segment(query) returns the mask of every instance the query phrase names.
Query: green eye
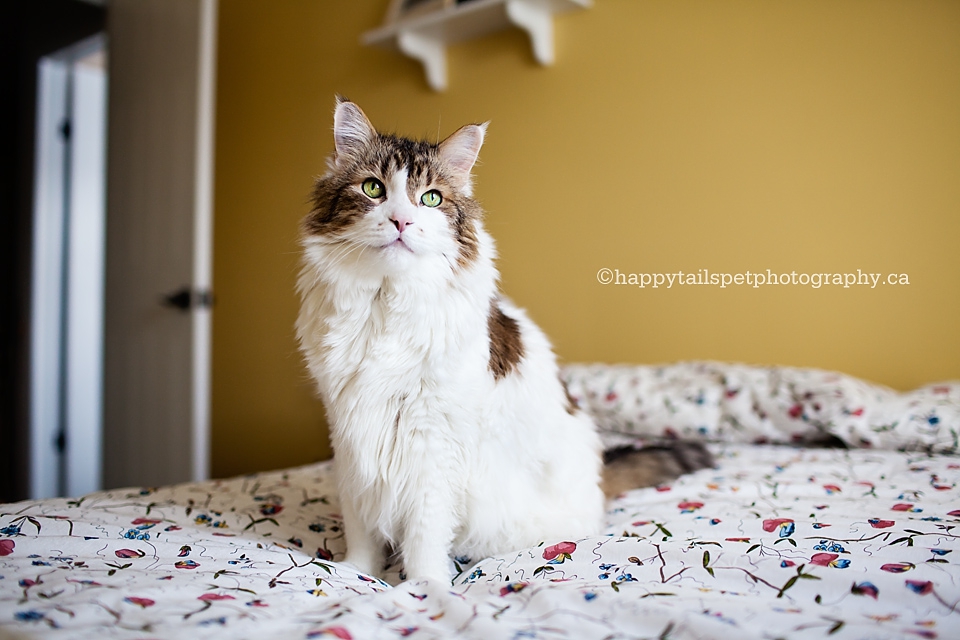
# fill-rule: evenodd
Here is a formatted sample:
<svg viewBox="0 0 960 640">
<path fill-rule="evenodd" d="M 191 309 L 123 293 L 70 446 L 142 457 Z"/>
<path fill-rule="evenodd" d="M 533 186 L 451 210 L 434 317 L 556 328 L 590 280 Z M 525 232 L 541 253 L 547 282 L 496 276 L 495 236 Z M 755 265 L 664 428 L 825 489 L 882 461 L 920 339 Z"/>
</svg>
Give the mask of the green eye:
<svg viewBox="0 0 960 640">
<path fill-rule="evenodd" d="M 385 189 L 382 183 L 378 180 L 374 178 L 369 178 L 362 183 L 362 190 L 367 196 L 374 199 L 382 197 L 384 195 Z"/>
<path fill-rule="evenodd" d="M 436 207 L 440 205 L 442 201 L 442 195 L 436 190 L 431 190 L 424 193 L 420 199 L 422 204 L 429 207 Z"/>
</svg>

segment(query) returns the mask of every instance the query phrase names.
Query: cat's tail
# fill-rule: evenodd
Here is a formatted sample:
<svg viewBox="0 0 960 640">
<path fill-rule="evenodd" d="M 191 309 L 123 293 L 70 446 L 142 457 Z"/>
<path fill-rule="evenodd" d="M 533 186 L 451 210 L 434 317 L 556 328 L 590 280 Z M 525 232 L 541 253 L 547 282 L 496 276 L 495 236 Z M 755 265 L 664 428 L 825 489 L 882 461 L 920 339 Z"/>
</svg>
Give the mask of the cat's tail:
<svg viewBox="0 0 960 640">
<path fill-rule="evenodd" d="M 639 449 L 631 446 L 618 447 L 604 452 L 604 466 L 602 471 L 601 486 L 605 495 L 609 499 L 631 489 L 665 484 L 684 474 L 715 466 L 713 456 L 702 442 L 681 440 L 661 445 L 644 447 Z"/>
</svg>

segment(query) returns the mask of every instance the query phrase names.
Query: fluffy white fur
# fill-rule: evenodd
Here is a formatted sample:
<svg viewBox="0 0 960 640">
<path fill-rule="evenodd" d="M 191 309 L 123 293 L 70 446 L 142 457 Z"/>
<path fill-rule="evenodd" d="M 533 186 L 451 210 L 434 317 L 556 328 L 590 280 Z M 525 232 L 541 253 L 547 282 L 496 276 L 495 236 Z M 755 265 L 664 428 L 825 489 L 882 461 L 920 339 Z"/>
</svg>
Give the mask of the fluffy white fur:
<svg viewBox="0 0 960 640">
<path fill-rule="evenodd" d="M 306 233 L 304 240 L 305 265 L 298 284 L 302 302 L 296 329 L 305 359 L 328 411 L 344 519 L 348 562 L 365 573 L 376 574 L 383 568 L 387 544 L 399 551 L 408 577 L 450 581 L 450 554 L 482 557 L 547 542 L 578 538 L 600 532 L 604 498 L 599 488 L 600 443 L 591 420 L 581 412 L 570 415 L 549 340 L 521 310 L 502 302 L 504 313 L 519 323 L 524 354 L 516 369 L 498 381 L 491 372 L 488 322 L 491 300 L 498 295 L 494 242 L 478 223 L 479 256 L 464 267 L 456 264 L 457 246 L 454 232 L 442 211 L 418 204 L 421 193 L 407 194 L 405 172 L 399 171 L 387 184 L 385 201 L 335 239 Z M 484 137 L 485 126 L 467 125 L 439 147 L 445 163 L 463 177 L 462 191 L 470 192 L 470 173 Z M 335 118 L 337 156 L 353 153 L 374 132 L 362 112 L 352 103 L 340 103 Z M 407 217 L 414 223 L 402 233 L 390 220 Z"/>
</svg>

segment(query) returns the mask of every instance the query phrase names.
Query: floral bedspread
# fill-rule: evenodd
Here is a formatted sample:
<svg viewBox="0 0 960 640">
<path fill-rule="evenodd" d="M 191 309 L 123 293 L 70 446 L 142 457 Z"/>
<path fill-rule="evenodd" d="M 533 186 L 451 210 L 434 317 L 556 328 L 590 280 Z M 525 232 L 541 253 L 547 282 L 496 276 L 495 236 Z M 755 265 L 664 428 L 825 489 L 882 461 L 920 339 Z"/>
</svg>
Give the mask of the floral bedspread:
<svg viewBox="0 0 960 640">
<path fill-rule="evenodd" d="M 457 575 L 452 584 L 410 581 L 393 586 L 337 563 L 345 552 L 337 499 L 328 463 L 225 480 L 150 489 L 115 490 L 82 497 L 0 505 L 0 638 L 574 638 L 960 638 L 960 458 L 945 454 L 874 449 L 825 449 L 739 443 L 711 444 L 718 466 L 682 477 L 670 485 L 631 491 L 608 503 L 606 535 L 579 540 L 545 540 L 541 545 L 491 559 L 456 558 Z"/>
</svg>

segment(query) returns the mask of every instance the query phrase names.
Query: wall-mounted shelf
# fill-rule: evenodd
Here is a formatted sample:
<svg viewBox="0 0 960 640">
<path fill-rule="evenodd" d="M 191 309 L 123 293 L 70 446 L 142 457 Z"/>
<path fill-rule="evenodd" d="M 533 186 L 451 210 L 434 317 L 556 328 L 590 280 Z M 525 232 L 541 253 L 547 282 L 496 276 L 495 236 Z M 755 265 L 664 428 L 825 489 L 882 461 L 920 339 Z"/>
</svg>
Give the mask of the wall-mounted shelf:
<svg viewBox="0 0 960 640">
<path fill-rule="evenodd" d="M 543 65 L 551 65 L 554 59 L 553 14 L 590 6 L 590 0 L 394 0 L 388 13 L 385 25 L 362 35 L 361 43 L 397 50 L 423 63 L 428 84 L 436 91 L 443 91 L 447 86 L 446 45 L 475 38 L 515 25 L 528 33 L 536 60 Z"/>
</svg>

